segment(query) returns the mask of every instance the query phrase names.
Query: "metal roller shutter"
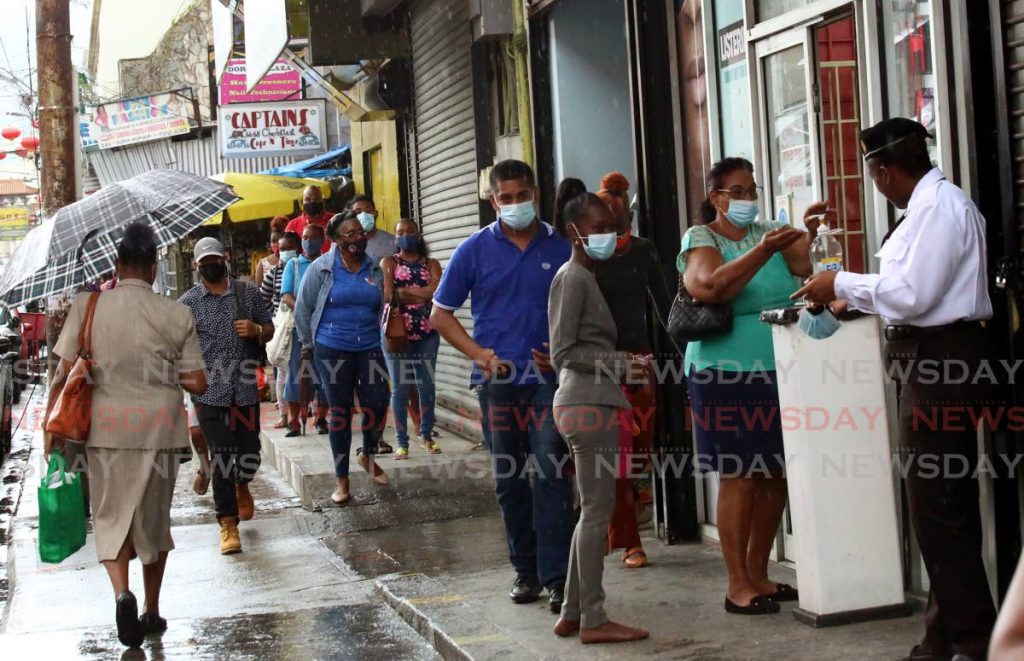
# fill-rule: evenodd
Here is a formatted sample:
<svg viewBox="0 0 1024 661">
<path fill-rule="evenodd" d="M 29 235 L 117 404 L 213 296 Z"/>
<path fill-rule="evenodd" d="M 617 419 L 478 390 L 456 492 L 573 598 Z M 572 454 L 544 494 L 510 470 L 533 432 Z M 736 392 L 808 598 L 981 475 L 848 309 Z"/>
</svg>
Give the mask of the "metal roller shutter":
<svg viewBox="0 0 1024 661">
<path fill-rule="evenodd" d="M 423 0 L 413 5 L 410 11 L 413 79 L 414 141 L 409 145 L 414 154 L 415 209 L 434 257 L 445 266 L 458 245 L 479 228 L 477 157 L 475 143 L 471 52 L 472 38 L 468 4 L 465 0 Z M 441 344 L 436 375 L 438 400 L 445 408 L 474 412 L 479 408 L 476 397 L 468 388 L 470 366 L 466 358 L 445 343 Z M 467 305 L 456 315 L 471 333 L 472 322 Z"/>
<path fill-rule="evenodd" d="M 1013 179 L 1015 214 L 1018 219 L 1024 216 L 1024 0 L 1007 0 L 1002 3 L 1006 72 L 1006 91 L 1010 117 L 1011 154 L 1013 165 Z"/>
</svg>

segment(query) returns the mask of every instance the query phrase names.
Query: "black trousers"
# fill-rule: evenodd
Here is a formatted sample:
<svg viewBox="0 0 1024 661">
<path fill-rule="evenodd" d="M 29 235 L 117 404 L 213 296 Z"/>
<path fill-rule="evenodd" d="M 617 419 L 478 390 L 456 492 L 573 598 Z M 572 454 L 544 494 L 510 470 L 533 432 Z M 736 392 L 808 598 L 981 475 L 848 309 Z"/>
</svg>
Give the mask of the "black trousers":
<svg viewBox="0 0 1024 661">
<path fill-rule="evenodd" d="M 922 337 L 892 341 L 885 348 L 891 371 L 900 381 L 899 413 L 901 456 L 908 473 L 904 483 L 912 522 L 930 581 L 929 603 L 926 613 L 926 634 L 918 650 L 944 660 L 958 653 L 985 660 L 996 615 L 982 559 L 982 529 L 979 508 L 979 486 L 974 474 L 978 464 L 977 423 L 979 417 L 998 408 L 998 387 L 986 382 L 972 383 L 982 362 L 989 359 L 988 341 L 982 328 L 964 327 Z"/>
<path fill-rule="evenodd" d="M 228 516 L 238 517 L 238 507 L 235 489 L 236 484 L 247 484 L 254 478 L 261 464 L 260 419 L 259 404 L 247 406 L 217 407 L 202 405 L 196 405 L 198 421 L 211 452 L 211 480 L 217 518 Z"/>
</svg>

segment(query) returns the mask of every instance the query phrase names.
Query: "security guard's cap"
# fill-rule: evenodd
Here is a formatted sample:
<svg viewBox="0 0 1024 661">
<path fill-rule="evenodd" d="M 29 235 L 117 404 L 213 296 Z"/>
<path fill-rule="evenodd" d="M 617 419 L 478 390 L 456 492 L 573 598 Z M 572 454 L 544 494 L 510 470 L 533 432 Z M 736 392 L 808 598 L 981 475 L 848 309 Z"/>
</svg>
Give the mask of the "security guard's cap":
<svg viewBox="0 0 1024 661">
<path fill-rule="evenodd" d="M 927 138 L 933 137 L 922 124 L 914 120 L 903 118 L 893 118 L 884 120 L 872 127 L 863 130 L 860 134 L 860 142 L 863 155 L 866 160 L 891 147 L 915 135 Z"/>
</svg>

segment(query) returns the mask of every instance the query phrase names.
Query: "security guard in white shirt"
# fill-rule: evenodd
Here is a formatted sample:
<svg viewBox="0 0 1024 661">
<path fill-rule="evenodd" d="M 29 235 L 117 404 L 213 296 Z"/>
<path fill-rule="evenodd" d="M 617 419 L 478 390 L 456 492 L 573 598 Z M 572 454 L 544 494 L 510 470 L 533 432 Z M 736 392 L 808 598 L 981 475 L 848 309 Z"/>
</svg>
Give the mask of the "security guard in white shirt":
<svg viewBox="0 0 1024 661">
<path fill-rule="evenodd" d="M 932 166 L 927 148 L 928 131 L 919 123 L 906 119 L 888 119 L 860 133 L 866 168 L 877 188 L 895 207 L 907 210 L 885 238 L 879 251 L 880 274 L 823 272 L 812 276 L 795 295 L 821 305 L 843 300 L 852 309 L 881 315 L 886 323 L 886 356 L 901 381 L 900 410 L 901 454 L 909 469 L 905 483 L 910 514 L 931 584 L 924 640 L 912 650 L 910 659 L 949 659 L 958 654 L 972 659 L 985 660 L 995 615 L 982 560 L 982 542 L 978 484 L 973 475 L 978 460 L 977 431 L 971 424 L 944 425 L 947 406 L 957 410 L 953 420 L 966 419 L 963 406 L 979 410 L 997 399 L 992 383 L 949 383 L 918 370 L 941 368 L 945 361 L 962 361 L 973 369 L 990 357 L 983 322 L 993 316 L 987 285 L 985 220 L 968 196 Z M 942 474 L 948 461 L 953 459 L 949 476 Z"/>
</svg>

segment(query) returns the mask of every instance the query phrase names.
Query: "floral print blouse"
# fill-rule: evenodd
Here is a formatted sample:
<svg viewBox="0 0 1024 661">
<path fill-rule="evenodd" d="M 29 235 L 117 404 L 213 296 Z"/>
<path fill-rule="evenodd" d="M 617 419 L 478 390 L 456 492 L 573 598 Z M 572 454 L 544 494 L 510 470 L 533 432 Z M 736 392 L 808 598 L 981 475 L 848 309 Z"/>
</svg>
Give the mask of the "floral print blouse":
<svg viewBox="0 0 1024 661">
<path fill-rule="evenodd" d="M 430 319 L 432 306 L 430 302 L 418 304 L 402 304 L 401 311 L 407 334 L 407 340 L 416 341 L 429 337 L 434 331 Z M 394 274 L 394 285 L 396 289 L 406 287 L 424 287 L 430 285 L 431 275 L 427 259 L 409 263 L 402 259 L 399 253 L 394 256 L 396 262 Z"/>
</svg>

